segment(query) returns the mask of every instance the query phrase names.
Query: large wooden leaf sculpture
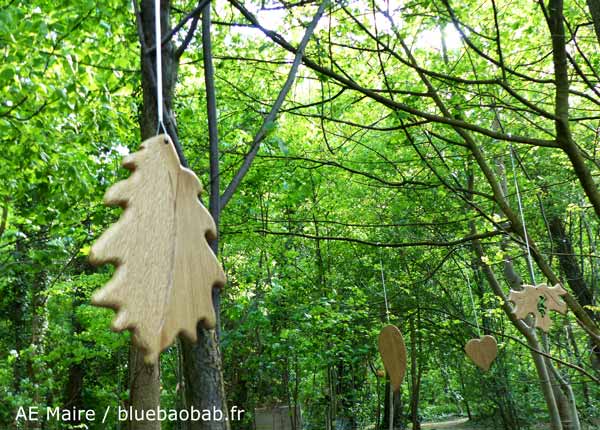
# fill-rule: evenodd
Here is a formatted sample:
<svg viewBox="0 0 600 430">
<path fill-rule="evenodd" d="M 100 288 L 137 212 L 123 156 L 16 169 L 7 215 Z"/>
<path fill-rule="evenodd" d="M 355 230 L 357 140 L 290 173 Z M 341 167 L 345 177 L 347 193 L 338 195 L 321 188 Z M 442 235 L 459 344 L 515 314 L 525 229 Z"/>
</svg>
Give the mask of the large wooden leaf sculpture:
<svg viewBox="0 0 600 430">
<path fill-rule="evenodd" d="M 197 198 L 202 188 L 194 172 L 181 166 L 173 144 L 168 136 L 160 135 L 143 142 L 139 151 L 125 157 L 122 165 L 133 172 L 129 178 L 114 185 L 106 191 L 104 204 L 122 206 L 124 211 L 119 221 L 110 227 L 92 246 L 89 258 L 93 264 L 113 263 L 116 267 L 113 279 L 91 297 L 93 304 L 114 309 L 117 313 L 112 323 L 113 331 L 131 329 L 136 343 L 144 350 L 147 363 L 155 361 L 161 351 L 170 345 L 178 333 L 182 333 L 192 340 L 196 341 L 196 326 L 199 320 L 209 329 L 215 326 L 215 316 L 212 300 L 212 287 L 224 285 L 225 274 L 206 240 L 216 236 L 216 229 L 213 219 Z"/>
<path fill-rule="evenodd" d="M 399 329 L 393 325 L 387 325 L 381 330 L 378 341 L 378 345 L 384 366 L 390 377 L 390 381 L 393 391 L 397 391 L 400 387 L 406 373 L 407 361 L 407 354 L 404 339 Z"/>
<path fill-rule="evenodd" d="M 553 323 L 550 317 L 550 310 L 554 310 L 563 314 L 567 311 L 566 303 L 559 297 L 567 293 L 559 284 L 551 287 L 546 284 L 540 284 L 536 286 L 530 285 L 523 285 L 523 291 L 511 291 L 508 299 L 516 304 L 513 310 L 516 317 L 520 319 L 525 319 L 529 314 L 533 314 L 535 321 L 535 326 L 547 332 Z"/>
</svg>

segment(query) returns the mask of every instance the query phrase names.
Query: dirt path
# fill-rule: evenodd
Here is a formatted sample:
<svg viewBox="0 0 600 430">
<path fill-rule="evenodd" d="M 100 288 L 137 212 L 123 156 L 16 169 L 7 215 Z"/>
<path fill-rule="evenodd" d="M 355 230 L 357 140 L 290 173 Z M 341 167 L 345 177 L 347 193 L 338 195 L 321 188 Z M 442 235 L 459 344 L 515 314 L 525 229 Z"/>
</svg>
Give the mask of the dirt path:
<svg viewBox="0 0 600 430">
<path fill-rule="evenodd" d="M 480 430 L 490 428 L 483 423 L 476 424 L 469 422 L 468 418 L 457 418 L 438 422 L 432 422 L 422 423 L 421 428 L 424 430 L 441 430 L 445 429 L 462 430 Z M 599 429 L 600 419 L 597 423 L 591 424 L 582 424 L 582 429 L 592 430 L 593 429 Z M 549 428 L 547 424 L 538 424 L 535 428 L 540 430 Z"/>
<path fill-rule="evenodd" d="M 457 418 L 457 419 L 439 422 L 435 422 L 423 423 L 421 426 L 422 429 L 427 429 L 431 430 L 444 429 L 467 430 L 471 429 L 469 427 L 464 425 L 469 422 L 468 418 Z"/>
</svg>

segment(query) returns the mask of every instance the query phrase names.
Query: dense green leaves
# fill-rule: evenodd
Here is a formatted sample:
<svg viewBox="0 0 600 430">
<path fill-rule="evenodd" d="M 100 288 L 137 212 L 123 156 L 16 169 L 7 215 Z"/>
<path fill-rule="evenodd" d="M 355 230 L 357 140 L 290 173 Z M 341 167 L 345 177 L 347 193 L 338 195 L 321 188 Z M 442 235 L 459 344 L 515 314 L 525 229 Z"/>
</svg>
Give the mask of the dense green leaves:
<svg viewBox="0 0 600 430">
<path fill-rule="evenodd" d="M 541 4 L 462 1 L 450 2 L 333 2 L 308 46 L 305 63 L 276 120 L 266 125 L 267 135 L 250 170 L 221 215 L 220 253 L 229 280 L 222 294 L 222 355 L 228 403 L 246 410 L 244 420 L 233 428 L 250 428 L 255 408 L 276 404 L 301 405 L 305 429 L 385 427 L 386 387 L 375 339 L 388 318 L 402 330 L 414 364 L 396 400 L 396 422 L 407 423 L 419 383 L 419 415 L 425 420 L 468 414 L 513 430 L 549 420 L 528 342 L 508 318 L 483 269 L 489 264 L 505 294 L 514 285 L 510 269 L 529 283 L 524 239 L 502 202 L 520 217 L 516 188 L 518 184 L 528 232 L 544 260 L 578 300 L 583 300 L 570 284 L 581 278 L 592 298 L 586 307 L 597 324 L 598 265 L 597 256 L 598 220 L 570 159 L 556 143 L 554 66 L 551 39 Z M 101 204 L 104 189 L 127 174 L 120 166 L 121 156 L 139 145 L 140 59 L 135 17 L 120 1 L 8 2 L 0 7 L 1 88 L 0 121 L 0 345 L 0 427 L 25 428 L 13 422 L 18 406 L 76 406 L 98 410 L 127 404 L 129 336 L 108 331 L 113 312 L 89 306 L 89 295 L 110 277 L 110 268 L 92 269 L 85 261 L 91 241 L 119 215 Z M 248 21 L 232 1 L 213 3 L 213 44 L 220 144 L 221 193 L 236 173 L 287 76 L 293 56 Z M 597 174 L 598 68 L 600 49 L 584 1 L 565 5 L 565 21 L 569 26 L 570 130 L 594 179 Z M 191 167 L 209 190 L 208 136 L 201 39 L 194 37 L 181 59 L 174 105 L 180 140 Z M 572 387 L 582 423 L 598 419 L 598 356 L 572 312 L 565 317 L 557 317 L 546 347 L 560 376 Z M 315 8 L 313 3 L 255 2 L 243 4 L 264 24 L 296 47 Z M 183 366 L 176 346 L 161 355 L 161 401 L 164 408 L 185 407 Z M 485 332 L 497 336 L 500 353 L 489 374 L 482 374 L 464 357 L 463 344 Z M 172 19 L 181 20 L 197 5 L 193 1 L 176 1 Z M 482 258 L 473 253 L 472 232 L 484 234 Z M 548 274 L 536 264 L 533 275 L 543 281 Z M 174 38 L 183 41 L 189 23 Z M 45 428 L 67 428 L 51 421 Z M 559 247 L 568 241 L 570 252 Z"/>
</svg>

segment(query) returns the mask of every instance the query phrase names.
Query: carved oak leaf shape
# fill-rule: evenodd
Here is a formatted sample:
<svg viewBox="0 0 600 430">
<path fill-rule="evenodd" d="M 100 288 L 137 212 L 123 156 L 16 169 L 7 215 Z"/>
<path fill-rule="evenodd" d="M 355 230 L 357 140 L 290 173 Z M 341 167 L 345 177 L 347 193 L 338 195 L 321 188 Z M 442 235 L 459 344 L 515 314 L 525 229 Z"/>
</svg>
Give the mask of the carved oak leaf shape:
<svg viewBox="0 0 600 430">
<path fill-rule="evenodd" d="M 515 303 L 513 312 L 518 319 L 525 319 L 529 314 L 533 314 L 535 321 L 535 327 L 540 328 L 546 332 L 550 329 L 552 322 L 549 311 L 553 310 L 562 314 L 566 313 L 567 309 L 566 303 L 559 297 L 567 293 L 560 284 L 550 287 L 546 284 L 540 284 L 536 286 L 530 285 L 523 285 L 523 291 L 510 291 L 509 300 Z M 543 298 L 543 305 L 544 311 L 542 314 L 539 308 L 540 298 Z"/>
<path fill-rule="evenodd" d="M 133 172 L 130 177 L 110 187 L 104 197 L 105 204 L 122 206 L 124 211 L 120 219 L 101 235 L 91 248 L 89 259 L 92 264 L 113 263 L 116 267 L 113 278 L 92 297 L 92 304 L 113 309 L 117 312 L 111 327 L 116 331 L 132 329 L 134 341 L 144 350 L 146 362 L 154 362 L 162 350 L 169 346 L 180 332 L 196 342 L 196 324 L 201 320 L 206 328 L 213 328 L 216 320 L 212 300 L 212 287 L 225 285 L 225 274 L 206 240 L 216 237 L 216 229 L 213 219 L 198 199 L 202 187 L 192 171 L 181 166 L 173 144 L 168 136 L 160 135 L 143 142 L 139 151 L 126 156 L 122 165 Z"/>
</svg>

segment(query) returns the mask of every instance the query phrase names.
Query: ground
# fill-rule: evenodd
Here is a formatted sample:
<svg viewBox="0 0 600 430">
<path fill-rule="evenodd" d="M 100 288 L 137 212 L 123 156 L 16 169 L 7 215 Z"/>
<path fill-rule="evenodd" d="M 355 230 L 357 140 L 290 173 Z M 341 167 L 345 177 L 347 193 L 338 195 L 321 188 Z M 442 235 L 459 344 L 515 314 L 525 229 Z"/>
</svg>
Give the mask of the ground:
<svg viewBox="0 0 600 430">
<path fill-rule="evenodd" d="M 446 421 L 429 423 L 423 423 L 421 426 L 422 429 L 444 429 L 467 430 L 471 430 L 475 427 L 468 427 L 468 418 L 459 418 L 455 419 Z"/>
<path fill-rule="evenodd" d="M 421 426 L 422 429 L 433 430 L 451 429 L 456 430 L 482 430 L 490 427 L 480 424 L 475 424 L 469 422 L 468 418 L 455 418 L 437 422 L 431 422 L 423 423 Z M 592 430 L 600 428 L 600 427 L 596 427 L 597 423 L 590 426 L 582 425 L 582 429 Z M 535 429 L 546 429 L 548 425 L 542 424 Z"/>
</svg>

